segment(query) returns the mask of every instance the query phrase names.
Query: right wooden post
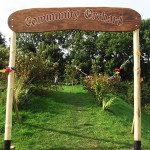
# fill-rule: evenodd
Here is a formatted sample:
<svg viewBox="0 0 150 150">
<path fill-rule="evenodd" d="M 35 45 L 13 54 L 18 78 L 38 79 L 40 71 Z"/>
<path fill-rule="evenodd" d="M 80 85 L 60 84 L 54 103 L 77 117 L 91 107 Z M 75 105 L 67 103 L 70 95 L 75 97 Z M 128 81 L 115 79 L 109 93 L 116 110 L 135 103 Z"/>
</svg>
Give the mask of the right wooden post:
<svg viewBox="0 0 150 150">
<path fill-rule="evenodd" d="M 141 71 L 140 66 L 140 55 L 139 38 L 139 29 L 138 29 L 134 31 L 133 32 L 133 44 L 134 60 L 134 150 L 141 150 L 141 90 L 140 75 Z"/>
</svg>

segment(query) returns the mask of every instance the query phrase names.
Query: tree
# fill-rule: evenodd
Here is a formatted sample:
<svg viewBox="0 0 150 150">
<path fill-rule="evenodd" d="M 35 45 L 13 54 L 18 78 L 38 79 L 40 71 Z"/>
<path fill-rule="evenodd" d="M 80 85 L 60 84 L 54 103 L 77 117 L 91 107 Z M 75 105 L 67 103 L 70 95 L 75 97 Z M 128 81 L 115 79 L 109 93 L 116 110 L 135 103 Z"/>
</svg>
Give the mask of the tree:
<svg viewBox="0 0 150 150">
<path fill-rule="evenodd" d="M 72 30 L 67 30 L 65 31 L 59 31 L 42 33 L 37 33 L 29 35 L 30 34 L 20 34 L 18 37 L 19 43 L 18 41 L 18 46 L 23 50 L 27 49 L 31 51 L 40 53 L 45 65 L 49 67 L 53 65 L 53 71 L 58 71 L 62 76 L 63 74 L 66 63 L 71 64 L 73 59 L 74 64 L 80 68 L 84 72 L 88 74 L 93 74 L 94 72 L 97 74 L 101 72 L 105 72 L 110 75 L 110 76 L 114 74 L 114 70 L 122 65 L 133 53 L 133 37 L 132 32 L 100 32 Z M 148 69 L 150 66 L 150 36 L 149 25 L 150 27 L 150 20 L 143 20 L 140 29 L 140 39 L 142 55 L 141 56 L 142 76 L 148 77 L 150 75 L 150 71 Z M 129 79 L 129 80 L 133 79 L 133 61 L 130 59 L 129 63 L 124 67 L 121 73 L 122 79 Z"/>
<path fill-rule="evenodd" d="M 36 52 L 36 50 L 39 46 L 43 39 L 43 33 L 17 33 L 17 46 L 18 48 L 24 50 L 22 51 L 27 50 L 32 52 Z"/>
<path fill-rule="evenodd" d="M 43 58 L 47 61 L 51 60 L 50 61 L 52 64 L 53 62 L 53 69 L 54 69 L 52 74 L 54 75 L 57 71 L 57 74 L 59 74 L 59 78 L 63 76 L 64 72 L 65 65 L 66 59 L 64 49 L 64 44 L 66 36 L 65 31 L 56 31 L 54 32 L 47 32 L 43 34 L 43 42 L 41 42 L 39 49 L 42 53 L 43 54 L 41 54 Z"/>
<path fill-rule="evenodd" d="M 0 69 L 6 68 L 8 66 L 9 54 L 8 48 L 7 48 L 2 45 L 0 45 Z"/>
<path fill-rule="evenodd" d="M 0 45 L 6 46 L 5 44 L 6 40 L 5 42 L 5 37 L 3 36 L 1 32 L 0 33 Z"/>
<path fill-rule="evenodd" d="M 77 84 L 78 80 L 77 82 L 77 73 L 75 69 L 75 67 L 73 63 L 73 62 L 66 64 L 65 67 L 65 73 L 64 71 L 65 75 L 65 79 L 64 77 L 66 83 L 68 84 L 75 85 L 73 84 Z"/>
<path fill-rule="evenodd" d="M 146 80 L 148 80 L 150 75 L 150 69 L 149 71 L 150 65 L 150 19 L 146 19 L 148 20 L 143 20 L 140 28 L 140 42 L 141 46 L 140 44 L 141 52 L 141 74 L 144 78 L 145 77 Z"/>
<path fill-rule="evenodd" d="M 34 74 L 33 68 L 37 68 L 39 71 L 42 70 L 43 72 L 43 80 L 46 80 L 44 79 L 49 78 L 54 75 L 55 71 L 62 75 L 64 71 L 64 61 L 65 63 L 63 56 L 64 54 L 61 48 L 63 44 L 63 36 L 61 31 L 58 32 L 54 32 L 36 33 L 18 33 L 17 36 L 17 48 L 19 52 L 18 54 L 17 52 L 17 58 L 21 57 L 22 62 L 21 63 L 18 58 L 17 61 L 20 62 L 23 66 L 23 61 L 25 65 L 26 63 L 26 67 L 24 67 L 29 69 L 27 70 L 25 69 L 23 75 L 24 73 L 26 77 L 27 75 L 29 79 L 33 77 L 30 76 L 33 75 L 34 79 L 38 73 L 36 74 Z M 30 61 L 33 60 L 37 63 L 38 63 L 38 58 L 40 62 L 39 66 L 41 67 L 40 70 L 39 69 L 34 62 Z M 18 67 L 20 68 L 19 65 L 18 63 Z"/>
<path fill-rule="evenodd" d="M 102 32 L 96 42 L 98 48 L 99 54 L 98 54 L 99 56 L 101 67 L 103 67 L 105 72 L 109 74 L 109 75 L 113 75 L 114 73 L 114 69 L 120 67 L 122 63 L 124 63 L 129 57 L 133 52 L 133 46 L 132 33 L 128 32 Z M 133 75 L 133 69 L 130 69 L 133 64 L 131 63 L 127 66 L 126 71 L 126 75 L 122 74 L 122 77 L 128 79 L 126 78 L 131 79 Z"/>
<path fill-rule="evenodd" d="M 6 68 L 7 65 L 8 67 L 8 61 L 9 55 L 8 51 L 9 52 L 7 48 L 6 49 L 5 41 L 6 43 L 5 38 L 1 33 L 0 31 L 0 70 L 2 68 Z"/>
<path fill-rule="evenodd" d="M 92 61 L 96 56 L 97 58 L 97 49 L 95 41 L 96 40 L 98 36 L 98 32 L 85 31 L 73 30 L 68 33 L 68 39 L 65 44 L 66 48 L 67 49 L 71 60 L 73 59 L 76 66 L 77 66 L 82 69 L 82 70 L 88 74 L 90 74 L 91 73 Z"/>
</svg>

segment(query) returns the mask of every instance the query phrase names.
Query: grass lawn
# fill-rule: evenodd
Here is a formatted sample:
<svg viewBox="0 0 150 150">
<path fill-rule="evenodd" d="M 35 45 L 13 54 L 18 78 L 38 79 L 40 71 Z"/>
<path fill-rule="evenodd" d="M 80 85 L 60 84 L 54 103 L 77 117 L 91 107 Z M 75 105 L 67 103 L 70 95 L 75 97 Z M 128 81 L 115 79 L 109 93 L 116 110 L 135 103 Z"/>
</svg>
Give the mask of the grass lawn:
<svg viewBox="0 0 150 150">
<path fill-rule="evenodd" d="M 15 114 L 13 114 L 12 142 L 12 144 L 16 146 L 16 150 L 102 150 L 100 149 L 106 150 L 110 149 L 119 150 L 127 150 L 132 147 L 134 141 L 133 136 L 130 132 L 132 123 L 133 115 L 133 108 L 119 98 L 117 104 L 112 107 L 112 112 L 104 111 L 95 103 L 94 97 L 80 86 L 64 86 L 63 90 L 49 93 L 51 95 L 42 96 L 36 95 L 38 96 L 33 95 L 31 98 L 31 102 L 27 107 L 21 108 L 20 113 L 22 117 L 23 123 L 21 124 L 18 123 Z M 150 150 L 150 115 L 143 113 L 142 116 L 142 150 Z M 0 103 L 0 150 L 3 146 L 4 130 L 5 110 L 5 107 L 3 103 Z"/>
</svg>

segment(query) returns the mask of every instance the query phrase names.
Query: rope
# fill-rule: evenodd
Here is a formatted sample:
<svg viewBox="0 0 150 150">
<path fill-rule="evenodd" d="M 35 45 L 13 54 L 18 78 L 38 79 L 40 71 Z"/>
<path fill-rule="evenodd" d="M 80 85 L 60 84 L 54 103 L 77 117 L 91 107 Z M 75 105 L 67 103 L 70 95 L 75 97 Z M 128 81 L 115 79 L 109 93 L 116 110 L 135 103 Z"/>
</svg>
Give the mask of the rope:
<svg viewBox="0 0 150 150">
<path fill-rule="evenodd" d="M 74 66 L 76 70 L 80 72 L 84 75 L 86 76 L 88 75 L 79 68 L 80 67 Z"/>
<path fill-rule="evenodd" d="M 115 79 L 116 81 L 117 78 L 120 79 L 120 75 L 119 75 L 121 71 L 126 65 L 133 57 L 133 55 L 130 55 L 128 59 L 118 68 L 115 69 L 115 74 L 108 79 Z"/>
</svg>

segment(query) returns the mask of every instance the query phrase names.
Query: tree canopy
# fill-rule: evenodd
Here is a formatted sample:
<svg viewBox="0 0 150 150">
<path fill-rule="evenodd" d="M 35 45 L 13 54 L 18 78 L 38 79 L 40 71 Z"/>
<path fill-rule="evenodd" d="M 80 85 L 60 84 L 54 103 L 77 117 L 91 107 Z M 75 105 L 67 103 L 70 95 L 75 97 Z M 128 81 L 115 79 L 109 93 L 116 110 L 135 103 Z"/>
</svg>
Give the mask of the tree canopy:
<svg viewBox="0 0 150 150">
<path fill-rule="evenodd" d="M 26 53 L 34 53 L 33 55 L 39 59 L 43 61 L 46 73 L 50 75 L 55 74 L 55 72 L 59 72 L 59 75 L 62 76 L 67 72 L 66 69 L 71 67 L 65 67 L 68 65 L 73 66 L 77 66 L 84 72 L 89 75 L 102 73 L 106 73 L 110 76 L 114 75 L 114 70 L 123 64 L 133 53 L 133 39 L 132 32 L 104 32 L 72 30 L 67 30 L 63 31 L 60 31 L 40 33 L 31 33 L 33 34 L 25 33 L 17 33 L 17 51 L 19 48 L 19 53 L 17 53 L 17 57 L 20 57 L 20 51 L 24 51 L 23 56 Z M 143 20 L 140 29 L 140 38 L 141 60 L 141 65 L 142 71 L 141 73 L 143 77 L 148 78 L 150 74 L 149 67 L 150 69 L 150 19 L 146 19 L 148 20 Z M 130 60 L 123 69 L 121 73 L 122 79 L 127 80 L 133 80 L 133 62 L 131 58 Z M 5 45 L 5 40 L 4 36 L 0 33 L 0 45 Z M 31 66 L 34 63 L 30 63 Z"/>
<path fill-rule="evenodd" d="M 0 45 L 4 45 L 5 46 L 6 41 L 4 36 L 0 31 Z"/>
</svg>

